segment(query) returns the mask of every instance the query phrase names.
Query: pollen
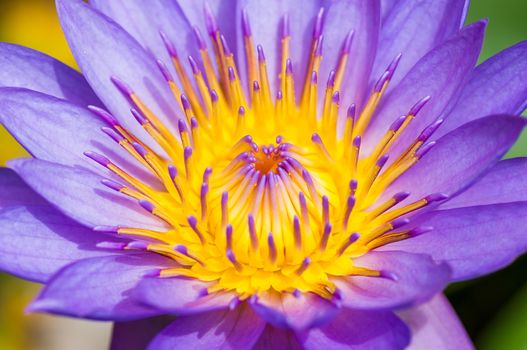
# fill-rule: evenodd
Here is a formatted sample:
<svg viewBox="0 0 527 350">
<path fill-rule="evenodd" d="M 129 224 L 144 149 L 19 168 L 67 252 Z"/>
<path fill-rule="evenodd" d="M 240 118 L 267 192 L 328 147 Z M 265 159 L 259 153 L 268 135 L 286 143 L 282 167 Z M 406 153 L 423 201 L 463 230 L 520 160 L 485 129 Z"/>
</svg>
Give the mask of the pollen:
<svg viewBox="0 0 527 350">
<path fill-rule="evenodd" d="M 354 260 L 375 248 L 422 233 L 426 228 L 409 228 L 408 214 L 447 197 L 441 194 L 434 194 L 408 203 L 409 192 L 401 192 L 386 200 L 379 199 L 389 185 L 417 162 L 434 144 L 428 140 L 441 121 L 429 126 L 408 148 L 393 154 L 393 146 L 428 100 L 427 96 L 419 97 L 406 115 L 397 117 L 370 153 L 361 152 L 361 142 L 396 69 L 400 56 L 396 57 L 372 88 L 364 107 L 340 106 L 342 83 L 349 64 L 353 33 L 346 34 L 339 57 L 325 57 L 335 68 L 326 78 L 318 75 L 323 56 L 323 9 L 317 16 L 309 50 L 308 72 L 300 85 L 293 77 L 293 65 L 289 55 L 291 38 L 287 16 L 282 19 L 279 43 L 281 62 L 278 85 L 271 86 L 263 46 L 255 46 L 247 13 L 241 16 L 246 69 L 241 71 L 211 12 L 205 9 L 205 19 L 212 52 L 199 29 L 195 30 L 200 57 L 188 57 L 189 73 L 169 37 L 161 33 L 172 62 L 158 62 L 159 68 L 174 96 L 174 108 L 182 111 L 174 126 L 164 125 L 126 82 L 115 76 L 112 81 L 133 106 L 132 115 L 163 151 L 154 151 L 119 123 L 115 117 L 100 109 L 90 108 L 110 125 L 102 130 L 129 153 L 156 178 L 160 186 L 154 186 L 135 177 L 103 155 L 87 152 L 87 156 L 113 172 L 121 181 L 103 180 L 103 184 L 135 200 L 140 207 L 166 222 L 171 229 L 161 232 L 131 227 L 97 227 L 101 231 L 111 231 L 132 239 L 123 249 L 151 251 L 174 259 L 178 266 L 159 270 L 159 278 L 182 276 L 210 282 L 209 292 L 234 291 L 243 299 L 269 291 L 283 293 L 312 292 L 327 298 L 335 298 L 336 290 L 333 279 L 340 276 L 357 275 L 396 278 L 397 271 L 378 271 L 356 266 Z M 173 77 L 166 64 L 172 64 L 177 75 Z M 319 84 L 321 78 L 328 79 L 322 88 Z"/>
</svg>

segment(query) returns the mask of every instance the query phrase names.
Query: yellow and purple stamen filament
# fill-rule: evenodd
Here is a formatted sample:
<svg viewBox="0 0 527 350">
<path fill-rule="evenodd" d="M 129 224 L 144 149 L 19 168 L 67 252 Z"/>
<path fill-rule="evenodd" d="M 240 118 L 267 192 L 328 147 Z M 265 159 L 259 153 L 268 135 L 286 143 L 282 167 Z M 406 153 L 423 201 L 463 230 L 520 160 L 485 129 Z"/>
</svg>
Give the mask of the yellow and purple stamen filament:
<svg viewBox="0 0 527 350">
<path fill-rule="evenodd" d="M 120 177 L 124 184 L 103 179 L 105 185 L 134 199 L 145 209 L 166 222 L 172 228 L 166 232 L 130 227 L 97 227 L 102 231 L 113 231 L 134 239 L 124 249 L 148 250 L 172 258 L 178 265 L 160 271 L 159 277 L 184 276 L 212 283 L 208 291 L 235 291 L 242 299 L 264 292 L 313 292 L 330 299 L 335 292 L 334 278 L 355 275 L 395 278 L 394 273 L 367 269 L 355 265 L 354 260 L 372 249 L 422 233 L 426 228 L 404 229 L 408 223 L 407 214 L 446 198 L 443 194 L 434 194 L 407 204 L 408 193 L 400 192 L 381 204 L 378 199 L 385 189 L 399 176 L 419 160 L 434 144 L 427 141 L 440 124 L 440 120 L 431 125 L 405 150 L 388 158 L 392 146 L 429 98 L 419 99 L 406 115 L 396 119 L 368 157 L 361 154 L 361 142 L 370 121 L 393 75 L 400 57 L 396 57 L 373 87 L 371 95 L 360 112 L 352 104 L 344 114 L 340 105 L 340 96 L 353 38 L 353 31 L 346 36 L 334 70 L 330 73 L 321 105 L 319 101 L 319 71 L 323 54 L 323 9 L 316 18 L 309 55 L 308 69 L 303 86 L 295 86 L 290 55 L 290 38 L 287 16 L 281 22 L 281 62 L 278 91 L 273 97 L 263 48 L 254 44 L 247 14 L 242 14 L 242 29 L 247 68 L 247 87 L 243 83 L 232 53 L 209 10 L 205 13 L 209 36 L 215 52 L 210 53 L 199 29 L 195 30 L 203 72 L 194 58 L 189 57 L 192 76 L 188 75 L 171 40 L 162 35 L 177 76 L 177 81 L 161 61 L 159 67 L 184 115 L 177 123 L 177 134 L 172 133 L 124 81 L 114 77 L 115 86 L 133 103 L 132 115 L 166 154 L 158 154 L 117 122 L 116 118 L 98 108 L 90 108 L 110 124 L 102 130 L 134 157 L 163 184 L 162 188 L 154 188 L 129 174 L 104 156 L 90 152 L 85 154 Z"/>
</svg>

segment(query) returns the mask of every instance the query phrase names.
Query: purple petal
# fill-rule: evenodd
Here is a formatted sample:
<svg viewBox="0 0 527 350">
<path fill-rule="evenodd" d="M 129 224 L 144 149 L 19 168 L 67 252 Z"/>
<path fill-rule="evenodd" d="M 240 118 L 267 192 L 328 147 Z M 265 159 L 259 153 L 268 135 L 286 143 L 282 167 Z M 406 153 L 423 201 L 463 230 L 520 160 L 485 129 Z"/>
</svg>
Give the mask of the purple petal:
<svg viewBox="0 0 527 350">
<path fill-rule="evenodd" d="M 416 102 L 426 96 L 431 96 L 430 100 L 401 136 L 391 152 L 396 154 L 407 147 L 425 127 L 432 123 L 444 110 L 462 87 L 468 75 L 476 63 L 481 48 L 486 22 L 480 21 L 466 27 L 456 35 L 431 51 L 420 60 L 391 92 L 384 98 L 379 110 L 367 130 L 362 149 L 367 153 L 371 151 L 380 138 L 386 131 L 396 116 L 405 115 Z"/>
<path fill-rule="evenodd" d="M 102 320 L 124 321 L 137 319 L 159 315 L 158 311 L 140 304 L 130 298 L 130 294 L 141 278 L 154 270 L 174 264 L 171 260 L 155 254 L 147 253 L 146 254 L 111 256 L 85 259 L 67 266 L 58 272 L 46 285 L 36 300 L 27 309 L 32 312 L 44 312 L 75 317 Z"/>
<path fill-rule="evenodd" d="M 293 331 L 289 330 L 286 330 L 274 327 L 268 324 L 255 345 L 252 350 L 262 350 L 277 349 L 298 350 L 302 350 L 304 349 L 297 339 Z"/>
<path fill-rule="evenodd" d="M 74 222 L 50 206 L 40 205 L 25 207 L 21 206 L 0 210 L 0 269 L 18 276 L 22 278 L 40 282 L 45 282 L 61 268 L 80 259 L 115 254 L 115 252 L 95 248 L 97 243 L 101 240 L 101 236 Z"/>
<path fill-rule="evenodd" d="M 85 77 L 99 97 L 112 114 L 118 118 L 126 128 L 146 142 L 156 150 L 161 150 L 151 139 L 130 114 L 130 105 L 128 101 L 114 84 L 111 78 L 115 77 L 125 82 L 166 126 L 175 128 L 175 122 L 177 118 L 174 112 L 177 108 L 177 104 L 154 60 L 141 46 L 141 45 L 118 25 L 81 0 L 57 0 L 57 8 L 60 21 L 68 43 Z"/>
<path fill-rule="evenodd" d="M 101 183 L 101 177 L 89 171 L 79 168 L 73 168 L 35 159 L 17 159 L 8 163 L 27 184 L 47 200 L 56 206 L 64 213 L 79 223 L 92 227 L 103 225 L 112 226 L 120 225 L 130 227 L 164 230 L 167 226 L 166 224 L 141 208 L 136 201 L 110 189 Z"/>
<path fill-rule="evenodd" d="M 2 68 L 0 71 L 0 87 L 16 87 L 25 88 L 37 91 L 60 98 L 65 99 L 80 105 L 101 105 L 101 103 L 81 74 L 59 61 L 47 55 L 25 47 L 7 43 L 0 43 L 0 65 Z"/>
<path fill-rule="evenodd" d="M 326 349 L 337 350 L 362 349 L 388 349 L 392 350 L 403 349 L 408 345 L 410 338 L 409 330 L 403 322 L 391 312 L 359 311 L 347 309 L 343 309 L 332 323 L 320 328 L 314 328 L 308 331 L 296 334 L 306 350 L 322 350 Z"/>
<path fill-rule="evenodd" d="M 414 254 L 398 251 L 388 251 L 380 252 L 372 251 L 354 260 L 355 265 L 391 274 L 395 278 L 354 276 L 337 280 L 335 282 L 342 295 L 342 302 L 344 306 L 355 309 L 390 309 L 404 307 L 426 301 L 444 288 L 450 279 L 451 271 L 448 265 L 444 263 L 435 263 L 429 255 Z"/>
<path fill-rule="evenodd" d="M 153 350 L 171 350 L 176 348 L 185 349 L 202 349 L 247 350 L 251 349 L 257 341 L 265 326 L 265 322 L 245 304 L 233 310 L 211 312 L 194 316 L 185 316 L 177 318 L 173 323 L 162 331 L 150 344 L 148 349 Z"/>
<path fill-rule="evenodd" d="M 429 254 L 434 260 L 447 262 L 452 268 L 452 279 L 458 281 L 478 277 L 497 270 L 509 264 L 516 258 L 527 250 L 527 235 L 525 235 L 525 222 L 527 214 L 527 203 L 523 202 L 460 208 L 430 212 L 421 216 L 415 223 L 433 227 L 432 231 L 406 240 L 390 244 L 380 250 L 400 250 L 415 253 Z"/>
<path fill-rule="evenodd" d="M 230 303 L 236 296 L 235 294 L 223 292 L 219 293 L 207 294 L 207 289 L 212 284 L 193 279 L 181 278 L 159 278 L 146 278 L 141 281 L 136 289 L 134 297 L 143 303 L 166 313 L 171 313 L 179 315 L 185 315 L 210 311 L 228 308 Z"/>
<path fill-rule="evenodd" d="M 154 183 L 154 179 L 150 176 L 145 171 L 131 155 L 126 152 L 114 141 L 101 131 L 101 127 L 107 126 L 104 122 L 92 114 L 89 110 L 61 99 L 29 90 L 16 88 L 0 88 L 0 121 L 19 142 L 36 158 L 64 165 L 77 166 L 90 169 L 108 176 L 108 171 L 85 156 L 84 151 L 95 151 L 109 157 L 118 164 L 142 179 Z"/>
<path fill-rule="evenodd" d="M 501 52 L 484 62 L 475 69 L 469 81 L 460 94 L 459 100 L 445 119 L 436 136 L 442 135 L 472 120 L 493 114 L 521 114 L 525 108 L 527 101 L 527 42 L 521 42 Z"/>
<path fill-rule="evenodd" d="M 482 118 L 468 123 L 439 139 L 433 148 L 411 168 L 394 181 L 383 194 L 381 198 L 388 198 L 398 192 L 409 189 L 412 193 L 409 198 L 416 200 L 431 194 L 440 192 L 448 195 L 452 195 L 469 185 L 486 170 L 496 163 L 514 143 L 525 124 L 524 120 L 519 117 L 501 115 Z"/>
<path fill-rule="evenodd" d="M 144 350 L 155 336 L 173 320 L 172 318 L 164 316 L 160 316 L 141 320 L 122 322 L 116 322 L 113 327 L 110 350 Z"/>
<path fill-rule="evenodd" d="M 379 47 L 371 77 L 374 82 L 379 78 L 390 63 L 398 54 L 403 54 L 391 83 L 394 87 L 408 72 L 426 53 L 458 31 L 463 16 L 464 2 L 457 0 L 438 1 L 434 0 L 417 1 L 413 0 L 403 0 L 401 1 L 391 1 L 390 12 L 383 21 L 379 41 Z"/>
<path fill-rule="evenodd" d="M 472 206 L 514 202 L 521 201 L 527 201 L 527 165 L 527 158 L 516 158 L 514 159 L 509 159 L 498 162 L 495 166 L 473 185 L 468 188 L 468 189 L 452 199 L 441 205 L 440 209 L 447 209 Z"/>
<path fill-rule="evenodd" d="M 412 333 L 411 343 L 407 350 L 436 349 L 449 349 L 470 350 L 475 349 L 463 326 L 445 296 L 439 294 L 427 303 L 411 309 L 403 311 L 399 313 L 400 317 L 405 321 L 410 328 Z"/>
<path fill-rule="evenodd" d="M 332 302 L 313 293 L 298 293 L 298 295 L 289 293 L 285 294 L 275 294 L 267 293 L 262 295 L 255 301 L 252 304 L 253 309 L 268 322 L 277 327 L 282 328 L 290 328 L 299 331 L 314 327 L 318 327 L 332 320 L 338 312 L 338 307 Z"/>
<path fill-rule="evenodd" d="M 0 167 L 0 209 L 22 205 L 38 206 L 37 205 L 47 206 L 48 204 L 45 200 L 31 189 L 15 172 L 10 169 Z"/>
<path fill-rule="evenodd" d="M 391 13 L 392 10 L 398 2 L 391 0 L 381 0 L 381 19 L 383 23 L 388 18 Z"/>
</svg>

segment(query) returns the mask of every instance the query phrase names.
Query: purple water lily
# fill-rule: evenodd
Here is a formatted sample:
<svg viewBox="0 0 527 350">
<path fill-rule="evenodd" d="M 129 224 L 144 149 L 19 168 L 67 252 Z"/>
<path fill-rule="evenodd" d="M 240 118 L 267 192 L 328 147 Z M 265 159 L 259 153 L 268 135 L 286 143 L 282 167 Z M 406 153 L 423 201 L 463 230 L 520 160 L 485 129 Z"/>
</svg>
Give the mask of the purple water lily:
<svg viewBox="0 0 527 350">
<path fill-rule="evenodd" d="M 14 160 L 0 171 L 0 269 L 46 285 L 28 310 L 115 322 L 112 349 L 410 349 L 469 349 L 473 346 L 441 291 L 450 282 L 474 278 L 502 268 L 527 249 L 525 158 L 500 161 L 526 124 L 520 116 L 527 99 L 527 43 L 519 43 L 476 67 L 486 24 L 485 20 L 464 26 L 468 0 L 436 0 L 194 1 L 104 1 L 56 0 L 60 22 L 83 75 L 36 51 L 9 44 L 0 44 L 0 121 L 34 157 Z"/>
</svg>

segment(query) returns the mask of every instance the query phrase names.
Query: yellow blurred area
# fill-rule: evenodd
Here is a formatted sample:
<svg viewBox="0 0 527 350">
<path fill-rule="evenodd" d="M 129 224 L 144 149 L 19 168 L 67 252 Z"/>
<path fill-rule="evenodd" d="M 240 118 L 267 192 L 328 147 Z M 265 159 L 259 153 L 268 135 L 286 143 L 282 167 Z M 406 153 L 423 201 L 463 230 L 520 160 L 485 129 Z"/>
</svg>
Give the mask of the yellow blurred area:
<svg viewBox="0 0 527 350">
<path fill-rule="evenodd" d="M 50 0 L 18 0 L 14 1 L 0 0 L 0 41 L 14 43 L 33 48 L 46 53 L 72 66 L 75 66 L 75 62 L 62 33 L 55 9 L 54 1 Z M 2 127 L 0 133 L 1 146 L 0 151 L 0 165 L 4 165 L 7 160 L 28 155 Z"/>
</svg>

